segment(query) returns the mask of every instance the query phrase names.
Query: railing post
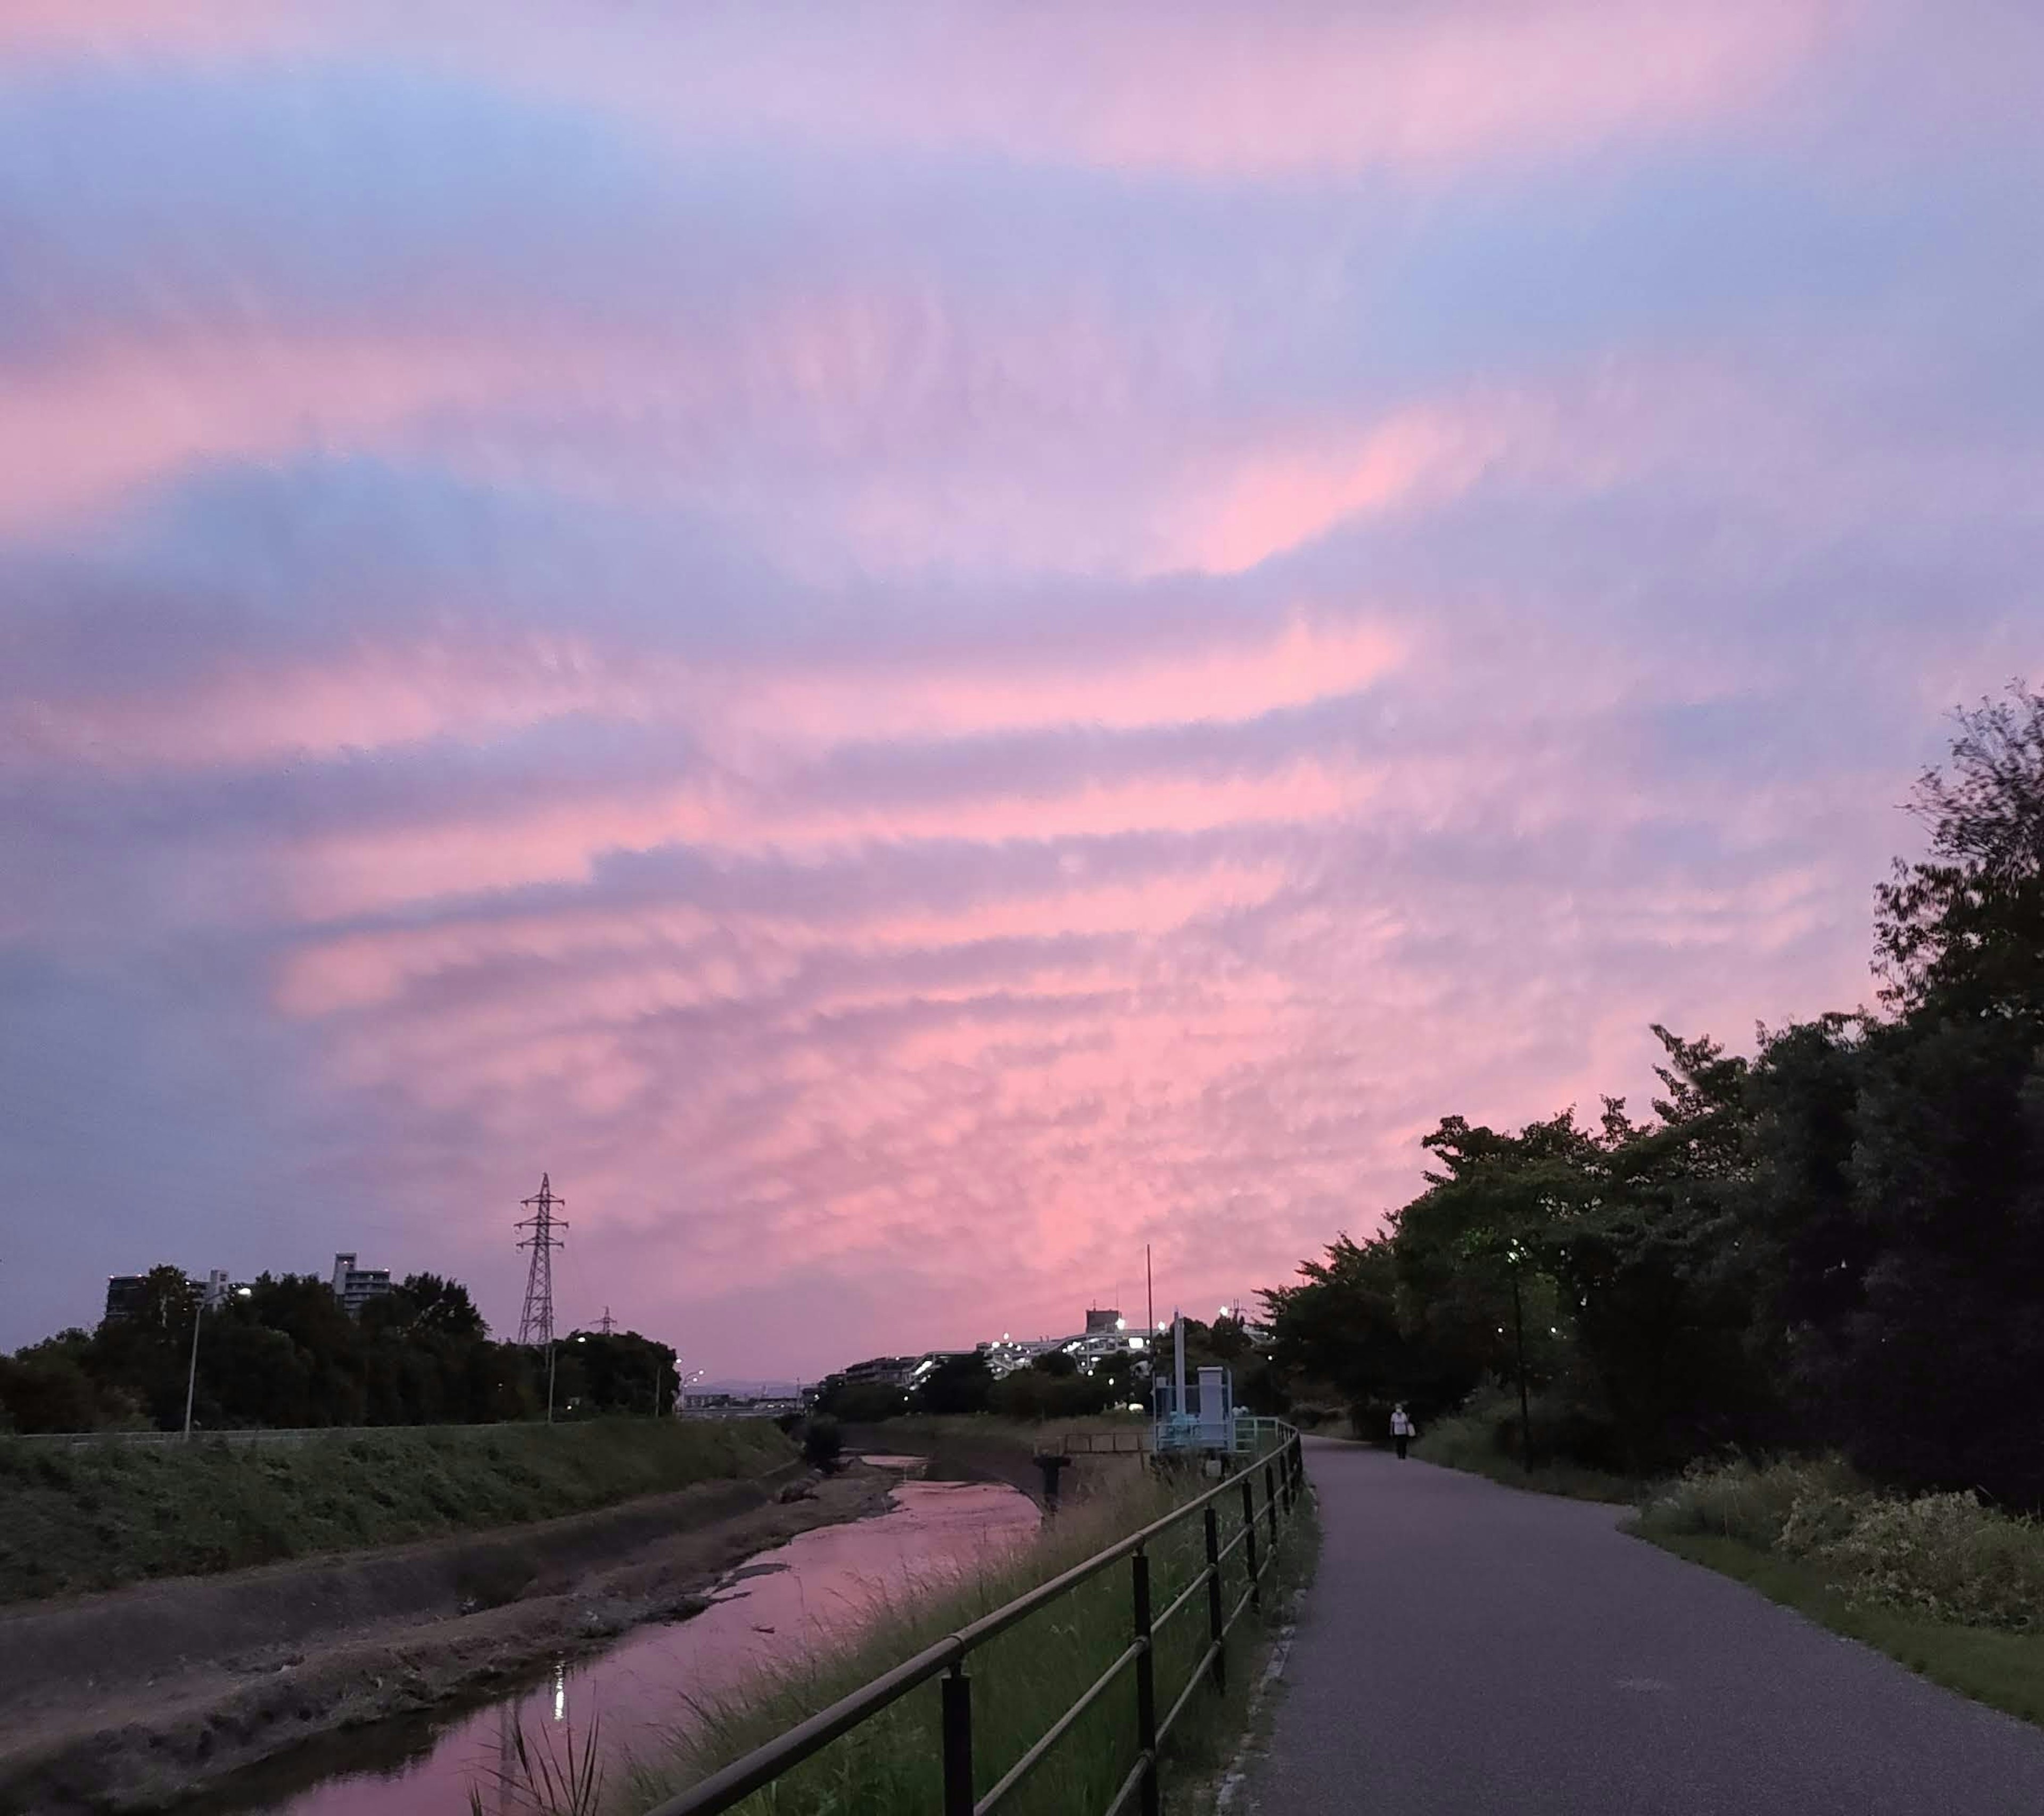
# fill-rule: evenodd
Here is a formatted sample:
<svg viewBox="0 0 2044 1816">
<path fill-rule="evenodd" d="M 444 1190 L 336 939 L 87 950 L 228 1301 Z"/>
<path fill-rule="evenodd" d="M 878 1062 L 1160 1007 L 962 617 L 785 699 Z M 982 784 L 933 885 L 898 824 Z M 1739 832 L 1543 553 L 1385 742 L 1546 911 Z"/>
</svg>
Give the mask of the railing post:
<svg viewBox="0 0 2044 1816">
<path fill-rule="evenodd" d="M 1247 1567 L 1249 1573 L 1251 1606 L 1260 1612 L 1260 1576 L 1253 1480 L 1245 1478 L 1242 1485 L 1242 1499 L 1246 1536 L 1245 1543 Z"/>
<path fill-rule="evenodd" d="M 1267 1462 L 1264 1466 L 1263 1473 L 1270 1541 L 1274 1555 L 1278 1543 L 1278 1512 L 1274 1467 Z"/>
<path fill-rule="evenodd" d="M 954 1663 L 942 1681 L 943 1797 L 943 1816 L 973 1816 L 974 1787 L 970 1683 L 962 1659 Z"/>
<path fill-rule="evenodd" d="M 1132 1555 L 1135 1640 L 1140 1648 L 1135 1664 L 1139 1746 L 1143 1756 L 1143 1772 L 1140 1783 L 1139 1809 L 1143 1816 L 1161 1816 L 1158 1770 L 1155 1668 L 1149 1560 L 1146 1551 L 1139 1549 Z"/>
<path fill-rule="evenodd" d="M 1214 1649 L 1210 1675 L 1216 1691 L 1224 1693 L 1226 1687 L 1226 1665 L 1224 1646 L 1223 1604 L 1217 1515 L 1213 1503 L 1209 1501 L 1203 1514 L 1208 1577 L 1208 1598 L 1210 1641 Z"/>
</svg>

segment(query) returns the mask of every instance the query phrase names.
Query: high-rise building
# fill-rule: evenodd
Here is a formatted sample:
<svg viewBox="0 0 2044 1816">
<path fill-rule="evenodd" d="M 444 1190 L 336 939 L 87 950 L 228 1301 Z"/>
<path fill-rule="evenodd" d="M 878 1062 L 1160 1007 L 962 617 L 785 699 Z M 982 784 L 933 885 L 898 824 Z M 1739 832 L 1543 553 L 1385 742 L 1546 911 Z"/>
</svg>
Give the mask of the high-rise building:
<svg viewBox="0 0 2044 1816">
<path fill-rule="evenodd" d="M 386 1269 L 366 1269 L 357 1267 L 358 1256 L 352 1252 L 336 1253 L 331 1289 L 351 1316 L 358 1315 L 368 1300 L 390 1293 L 392 1289 L 390 1272 Z"/>
<path fill-rule="evenodd" d="M 103 1314 L 105 1320 L 119 1322 L 132 1319 L 140 1314 L 145 1285 L 145 1276 L 136 1275 L 109 1276 Z"/>
</svg>

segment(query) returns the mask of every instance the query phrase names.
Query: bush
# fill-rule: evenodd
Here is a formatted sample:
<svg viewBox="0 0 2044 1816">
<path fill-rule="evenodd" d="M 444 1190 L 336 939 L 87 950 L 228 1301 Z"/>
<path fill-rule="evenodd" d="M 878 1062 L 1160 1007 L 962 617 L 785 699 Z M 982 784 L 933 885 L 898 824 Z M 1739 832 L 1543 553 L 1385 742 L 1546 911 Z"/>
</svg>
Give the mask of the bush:
<svg viewBox="0 0 2044 1816">
<path fill-rule="evenodd" d="M 1774 1549 L 1792 1522 L 1799 1520 L 1804 1533 L 1834 1533 L 1850 1528 L 1852 1514 L 1840 1511 L 1868 1493 L 1867 1483 L 1842 1462 L 1835 1458 L 1801 1462 L 1781 1462 L 1763 1467 L 1742 1459 L 1714 1463 L 1703 1459 L 1690 1464 L 1680 1479 L 1647 1502 L 1641 1523 L 1665 1533 L 1707 1534 L 1731 1537 L 1761 1550 Z"/>
<path fill-rule="evenodd" d="M 1677 1483 L 1647 1502 L 1639 1523 L 1647 1533 L 1719 1535 L 1812 1564 L 1852 1602 L 1869 1603 L 1946 1622 L 2027 1633 L 2044 1631 L 2044 1522 L 2001 1513 L 1966 1491 L 1904 1497 L 1874 1491 L 1842 1462 L 1834 1459 L 1758 1466 L 1745 1461 L 1692 1467 Z"/>
<path fill-rule="evenodd" d="M 842 1431 L 839 1421 L 826 1414 L 811 1417 L 804 1430 L 801 1441 L 803 1457 L 813 1466 L 828 1472 L 836 1471 L 840 1463 L 843 1445 Z"/>
</svg>

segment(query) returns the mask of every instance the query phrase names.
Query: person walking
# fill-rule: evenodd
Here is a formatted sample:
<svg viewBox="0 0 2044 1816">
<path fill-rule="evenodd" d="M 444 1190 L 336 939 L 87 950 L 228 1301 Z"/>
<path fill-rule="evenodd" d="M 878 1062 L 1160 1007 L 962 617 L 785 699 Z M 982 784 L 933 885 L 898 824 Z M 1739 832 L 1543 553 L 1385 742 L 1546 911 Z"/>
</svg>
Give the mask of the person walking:
<svg viewBox="0 0 2044 1816">
<path fill-rule="evenodd" d="M 1403 1402 L 1398 1402 L 1394 1406 L 1390 1422 L 1390 1428 L 1398 1460 L 1406 1460 L 1409 1441 L 1416 1433 L 1416 1428 Z"/>
</svg>

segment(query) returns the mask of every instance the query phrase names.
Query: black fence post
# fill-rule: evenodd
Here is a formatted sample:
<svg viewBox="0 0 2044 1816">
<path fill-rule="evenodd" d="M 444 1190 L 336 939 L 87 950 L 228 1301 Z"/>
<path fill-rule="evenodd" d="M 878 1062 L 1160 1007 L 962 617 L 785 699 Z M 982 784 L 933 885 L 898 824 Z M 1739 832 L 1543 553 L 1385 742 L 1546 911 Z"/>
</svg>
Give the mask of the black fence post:
<svg viewBox="0 0 2044 1816">
<path fill-rule="evenodd" d="M 1253 1479 L 1245 1477 L 1242 1485 L 1242 1497 L 1245 1534 L 1246 1562 L 1250 1579 L 1250 1591 L 1252 1607 L 1261 1611 L 1260 1576 Z"/>
<path fill-rule="evenodd" d="M 1135 1660 L 1136 1709 L 1139 1746 L 1144 1757 L 1139 1804 L 1142 1816 L 1160 1816 L 1160 1801 L 1158 1776 L 1155 1667 L 1149 1560 L 1146 1551 L 1139 1549 L 1132 1556 L 1133 1587 L 1135 1639 L 1140 1648 Z"/>
<path fill-rule="evenodd" d="M 1212 1502 L 1209 1502 L 1204 1511 L 1204 1527 L 1208 1577 L 1208 1595 L 1210 1641 L 1213 1649 L 1211 1676 L 1215 1691 L 1224 1693 L 1226 1687 L 1226 1668 L 1217 1513 Z"/>
<path fill-rule="evenodd" d="M 961 1660 L 954 1663 L 942 1681 L 943 1797 L 943 1816 L 973 1816 L 974 1786 L 970 1682 Z"/>
<path fill-rule="evenodd" d="M 1274 1556 L 1279 1537 L 1278 1500 L 1273 1465 L 1266 1462 L 1262 1472 L 1263 1476 L 1271 1546 Z"/>
</svg>

